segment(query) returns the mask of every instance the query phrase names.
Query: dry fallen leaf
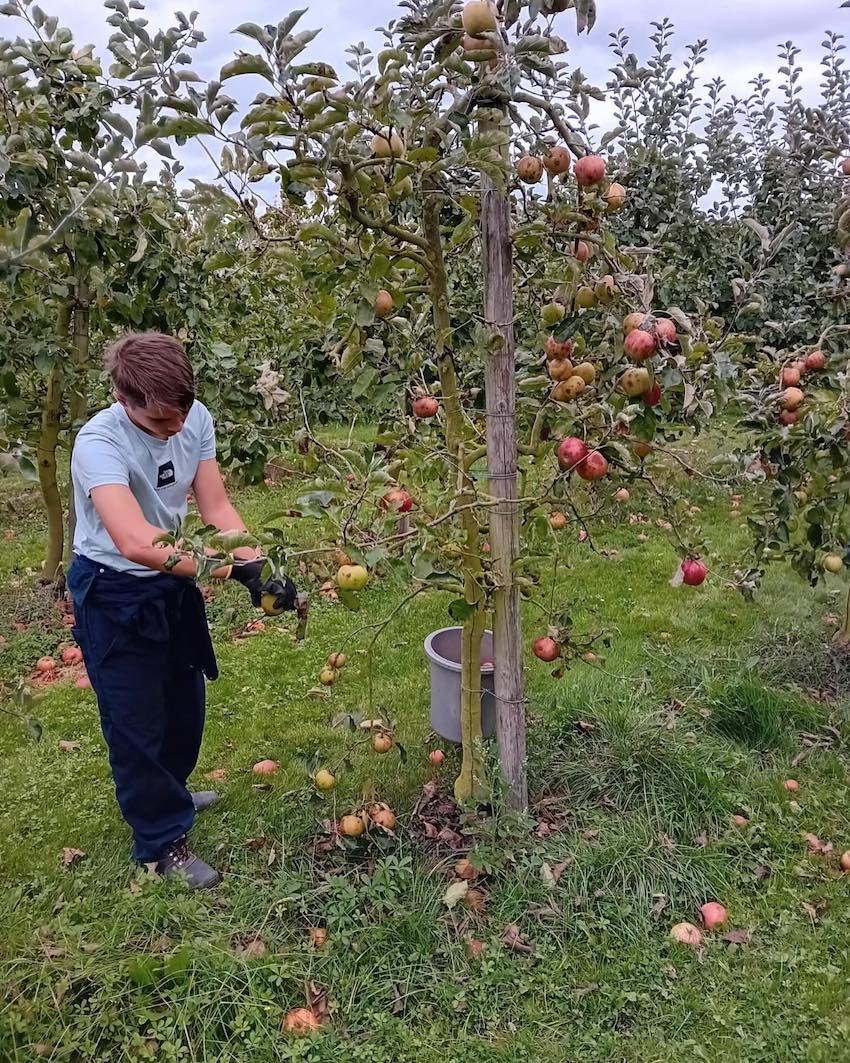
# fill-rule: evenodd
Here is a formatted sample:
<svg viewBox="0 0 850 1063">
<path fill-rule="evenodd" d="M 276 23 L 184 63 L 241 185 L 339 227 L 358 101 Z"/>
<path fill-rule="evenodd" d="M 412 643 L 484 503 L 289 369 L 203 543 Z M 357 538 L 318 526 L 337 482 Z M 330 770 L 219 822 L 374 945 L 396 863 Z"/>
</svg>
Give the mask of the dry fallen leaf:
<svg viewBox="0 0 850 1063">
<path fill-rule="evenodd" d="M 486 949 L 486 943 L 482 941 L 473 938 L 469 938 L 466 943 L 467 952 L 471 959 L 479 959 Z"/>
<path fill-rule="evenodd" d="M 212 781 L 222 781 L 227 779 L 227 771 L 223 768 L 215 768 L 204 775 L 205 779 Z"/>
<path fill-rule="evenodd" d="M 721 940 L 732 944 L 743 945 L 749 944 L 750 940 L 750 933 L 746 930 L 731 930 L 721 935 Z"/>
<path fill-rule="evenodd" d="M 450 910 L 453 908 L 466 897 L 469 891 L 469 883 L 464 880 L 451 883 L 443 897 L 443 902 Z"/>
<path fill-rule="evenodd" d="M 824 842 L 815 835 L 811 833 L 806 833 L 804 837 L 811 852 L 823 855 L 826 855 L 832 852 L 834 846 L 829 842 Z"/>
<path fill-rule="evenodd" d="M 59 740 L 58 747 L 61 751 L 68 752 L 73 752 L 79 749 L 79 741 Z"/>
<path fill-rule="evenodd" d="M 654 895 L 655 899 L 651 909 L 650 914 L 653 919 L 659 919 L 667 905 L 668 901 L 667 896 L 663 894 Z"/>
<path fill-rule="evenodd" d="M 319 987 L 312 981 L 307 983 L 306 988 L 306 995 L 308 1007 L 312 1010 L 314 1014 L 321 1024 L 325 1022 L 330 1018 L 330 1009 L 327 991 Z"/>
<path fill-rule="evenodd" d="M 481 890 L 472 888 L 468 890 L 463 898 L 462 902 L 466 908 L 473 912 L 481 914 L 485 912 L 487 907 L 487 895 Z"/>
<path fill-rule="evenodd" d="M 677 847 L 676 843 L 667 833 L 663 833 L 658 836 L 659 843 L 666 852 L 671 854 L 675 852 Z"/>
<path fill-rule="evenodd" d="M 309 929 L 309 935 L 311 946 L 317 950 L 321 950 L 325 945 L 327 941 L 327 930 L 323 927 L 315 927 Z"/>
<path fill-rule="evenodd" d="M 502 941 L 505 946 L 513 951 L 525 954 L 533 954 L 536 950 L 535 946 L 524 938 L 521 934 L 519 928 L 516 924 L 509 924 L 505 929 L 502 937 Z"/>
<path fill-rule="evenodd" d="M 697 847 L 705 848 L 708 844 L 708 835 L 704 832 L 692 838 L 694 843 Z"/>
<path fill-rule="evenodd" d="M 453 847 L 458 848 L 463 846 L 464 840 L 460 834 L 446 827 L 441 830 L 438 835 L 438 839 Z"/>
<path fill-rule="evenodd" d="M 554 900 L 545 905 L 532 905 L 528 907 L 526 913 L 529 917 L 542 918 L 556 918 L 563 915 L 563 911 Z"/>
<path fill-rule="evenodd" d="M 244 957 L 253 959 L 257 958 L 261 958 L 266 955 L 267 949 L 265 944 L 260 937 L 255 937 L 244 944 L 241 949 L 241 953 Z"/>
<path fill-rule="evenodd" d="M 803 902 L 802 907 L 804 911 L 808 914 L 813 924 L 819 923 L 819 913 L 816 907 L 807 902 Z"/>
<path fill-rule="evenodd" d="M 264 848 L 267 844 L 268 840 L 266 836 L 259 836 L 246 839 L 245 845 L 249 850 L 256 851 Z"/>
<path fill-rule="evenodd" d="M 63 862 L 64 866 L 68 867 L 85 858 L 87 854 L 83 851 L 72 847 L 63 847 Z"/>
<path fill-rule="evenodd" d="M 553 865 L 545 863 L 541 866 L 541 875 L 545 884 L 551 887 L 558 883 L 563 874 L 572 861 L 568 859 Z"/>
</svg>

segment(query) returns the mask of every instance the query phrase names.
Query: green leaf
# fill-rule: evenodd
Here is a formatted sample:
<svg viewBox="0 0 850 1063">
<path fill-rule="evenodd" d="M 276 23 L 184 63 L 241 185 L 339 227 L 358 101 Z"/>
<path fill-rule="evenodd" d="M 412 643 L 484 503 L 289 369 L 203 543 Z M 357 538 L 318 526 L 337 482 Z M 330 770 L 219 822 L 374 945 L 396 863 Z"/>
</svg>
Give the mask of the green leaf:
<svg viewBox="0 0 850 1063">
<path fill-rule="evenodd" d="M 203 268 L 205 272 L 212 272 L 235 265 L 236 257 L 232 252 L 224 251 L 220 251 L 210 256 L 204 261 Z"/>
<path fill-rule="evenodd" d="M 448 607 L 449 616 L 458 623 L 463 624 L 475 611 L 476 607 L 462 598 L 458 598 L 451 602 Z"/>
<path fill-rule="evenodd" d="M 211 128 L 207 122 L 199 118 L 187 115 L 179 117 L 169 118 L 161 122 L 158 128 L 158 135 L 163 137 L 172 136 L 190 136 L 212 132 Z"/>
<path fill-rule="evenodd" d="M 262 56 L 243 53 L 220 69 L 219 81 L 223 82 L 230 77 L 248 74 L 259 74 L 273 84 L 273 73 L 268 63 Z"/>
<path fill-rule="evenodd" d="M 156 957 L 148 955 L 135 957 L 128 965 L 127 973 L 131 981 L 140 986 L 151 986 L 155 985 L 162 970 L 161 961 Z"/>
<path fill-rule="evenodd" d="M 49 375 L 55 364 L 55 359 L 52 354 L 44 350 L 39 350 L 34 357 L 33 362 L 36 369 L 45 376 Z"/>
<path fill-rule="evenodd" d="M 145 232 L 141 232 L 139 235 L 136 248 L 133 254 L 128 261 L 131 263 L 135 263 L 141 261 L 144 255 L 148 245 L 148 238 Z"/>
<path fill-rule="evenodd" d="M 119 114 L 108 113 L 103 116 L 103 120 L 105 124 L 119 133 L 128 138 L 132 138 L 134 131 L 132 125 L 124 116 Z"/>
<path fill-rule="evenodd" d="M 18 458 L 18 465 L 21 476 L 27 481 L 32 482 L 38 481 L 38 471 L 36 466 L 32 460 L 25 456 Z"/>
<path fill-rule="evenodd" d="M 359 375 L 352 388 L 351 394 L 353 398 L 358 398 L 366 394 L 372 386 L 379 378 L 379 373 L 374 367 L 369 366 Z"/>
<path fill-rule="evenodd" d="M 132 73 L 128 79 L 130 81 L 139 81 L 152 79 L 158 76 L 158 68 L 153 65 L 147 64 L 139 67 Z"/>
<path fill-rule="evenodd" d="M 759 238 L 763 249 L 766 251 L 770 249 L 771 241 L 771 235 L 768 229 L 753 218 L 746 217 L 742 219 L 743 224 L 752 230 Z"/>
<path fill-rule="evenodd" d="M 283 38 L 287 37 L 298 22 L 303 16 L 308 9 L 296 9 L 291 12 L 283 19 L 278 24 L 278 33 L 279 37 Z"/>
<path fill-rule="evenodd" d="M 254 23 L 248 22 L 241 24 L 231 32 L 239 34 L 253 39 L 262 45 L 266 45 L 270 42 L 268 35 L 262 27 Z"/>
<path fill-rule="evenodd" d="M 354 612 L 359 611 L 362 607 L 362 603 L 355 592 L 339 589 L 337 592 L 340 600 L 347 610 Z"/>
</svg>

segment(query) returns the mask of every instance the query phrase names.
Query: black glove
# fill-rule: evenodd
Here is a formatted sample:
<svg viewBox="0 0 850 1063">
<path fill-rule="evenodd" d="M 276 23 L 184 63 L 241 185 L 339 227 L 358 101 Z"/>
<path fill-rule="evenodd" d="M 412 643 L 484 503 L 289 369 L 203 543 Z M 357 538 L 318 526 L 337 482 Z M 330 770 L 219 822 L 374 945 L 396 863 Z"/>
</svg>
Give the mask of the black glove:
<svg viewBox="0 0 850 1063">
<path fill-rule="evenodd" d="M 262 573 L 267 563 L 263 557 L 255 560 L 236 560 L 232 567 L 229 578 L 238 581 L 247 588 L 250 594 L 252 603 L 257 608 L 263 607 L 263 599 L 267 596 L 273 597 L 274 601 L 266 611 L 270 613 L 295 610 L 296 605 L 297 591 L 294 583 L 289 578 L 262 580 Z"/>
</svg>

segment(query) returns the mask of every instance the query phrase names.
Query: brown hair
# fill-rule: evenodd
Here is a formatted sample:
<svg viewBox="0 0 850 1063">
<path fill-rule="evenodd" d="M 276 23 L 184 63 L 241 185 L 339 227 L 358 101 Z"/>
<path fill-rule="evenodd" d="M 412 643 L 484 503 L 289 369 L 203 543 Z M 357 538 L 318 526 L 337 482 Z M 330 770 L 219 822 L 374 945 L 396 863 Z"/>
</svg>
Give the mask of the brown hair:
<svg viewBox="0 0 850 1063">
<path fill-rule="evenodd" d="M 128 333 L 110 347 L 105 353 L 105 366 L 111 376 L 115 390 L 134 407 L 145 407 L 151 405 L 165 406 L 185 411 L 191 407 L 195 398 L 195 391 L 193 371 L 183 345 L 176 339 L 161 332 Z"/>
</svg>

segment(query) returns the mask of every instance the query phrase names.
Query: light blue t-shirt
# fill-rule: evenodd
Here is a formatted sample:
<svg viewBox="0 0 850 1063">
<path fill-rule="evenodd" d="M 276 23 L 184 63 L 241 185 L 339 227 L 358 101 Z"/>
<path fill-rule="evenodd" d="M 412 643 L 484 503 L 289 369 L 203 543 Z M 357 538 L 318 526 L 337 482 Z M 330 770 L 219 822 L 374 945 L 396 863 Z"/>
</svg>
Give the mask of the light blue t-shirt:
<svg viewBox="0 0 850 1063">
<path fill-rule="evenodd" d="M 129 486 L 147 520 L 153 525 L 167 531 L 175 531 L 187 513 L 187 498 L 201 461 L 214 458 L 216 453 L 214 426 L 211 415 L 204 405 L 196 401 L 191 408 L 181 431 L 167 440 L 160 440 L 143 431 L 131 421 L 122 405 L 117 403 L 95 415 L 79 432 L 73 450 L 71 466 L 76 515 L 74 551 L 111 568 L 141 576 L 154 576 L 156 571 L 131 562 L 119 552 L 105 528 L 91 500 L 90 493 L 95 487 L 118 484 Z"/>
</svg>

